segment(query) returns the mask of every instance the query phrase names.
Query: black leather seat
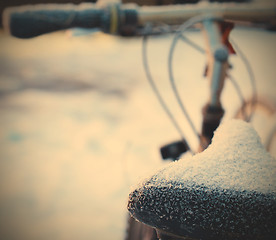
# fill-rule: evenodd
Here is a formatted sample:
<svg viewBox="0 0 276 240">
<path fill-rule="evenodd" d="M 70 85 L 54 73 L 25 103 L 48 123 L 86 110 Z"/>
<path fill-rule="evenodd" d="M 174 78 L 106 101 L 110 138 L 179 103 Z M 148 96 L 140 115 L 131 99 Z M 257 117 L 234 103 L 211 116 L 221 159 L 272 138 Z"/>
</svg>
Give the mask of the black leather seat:
<svg viewBox="0 0 276 240">
<path fill-rule="evenodd" d="M 138 220 L 164 232 L 178 236 L 185 236 L 197 239 L 271 239 L 276 239 L 276 203 L 275 160 L 264 150 L 256 133 L 248 124 L 238 121 L 233 121 L 231 127 L 240 127 L 239 131 L 223 129 L 218 131 L 218 137 L 208 149 L 186 160 L 182 163 L 172 163 L 146 180 L 129 194 L 128 211 Z M 229 146 L 237 133 L 242 134 L 240 141 L 236 142 Z M 177 176 L 183 170 L 183 177 L 178 181 L 178 177 L 169 175 L 175 172 Z M 226 142 L 220 142 L 223 140 L 222 135 L 226 135 Z M 248 138 L 248 144 L 244 141 Z M 211 155 L 210 159 L 205 159 Z M 252 180 L 247 178 L 257 178 Z M 222 156 L 226 158 L 221 160 Z M 202 162 L 202 166 L 198 164 Z M 236 148 L 235 152 L 231 153 Z"/>
</svg>

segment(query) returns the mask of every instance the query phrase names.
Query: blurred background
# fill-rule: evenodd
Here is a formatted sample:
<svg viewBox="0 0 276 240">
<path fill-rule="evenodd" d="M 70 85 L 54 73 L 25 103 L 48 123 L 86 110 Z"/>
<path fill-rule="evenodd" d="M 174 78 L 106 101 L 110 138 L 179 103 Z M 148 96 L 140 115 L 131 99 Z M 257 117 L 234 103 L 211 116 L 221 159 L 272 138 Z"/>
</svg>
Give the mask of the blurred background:
<svg viewBox="0 0 276 240">
<path fill-rule="evenodd" d="M 124 38 L 112 36 L 97 32 L 85 33 L 78 29 L 57 32 L 26 40 L 13 38 L 1 29 L 0 34 L 0 239 L 12 240 L 69 240 L 73 239 L 90 240 L 124 239 L 127 217 L 126 203 L 129 191 L 142 177 L 167 163 L 162 161 L 159 152 L 160 146 L 173 140 L 178 140 L 179 136 L 160 106 L 147 81 L 144 73 L 141 54 L 142 38 Z M 276 76 L 275 64 L 276 60 L 276 36 L 274 32 L 252 28 L 237 28 L 230 35 L 240 47 L 249 60 L 256 76 L 258 92 L 275 104 Z M 181 41 L 177 46 L 174 62 L 175 77 L 185 105 L 198 130 L 201 126 L 201 110 L 208 98 L 208 83 L 203 77 L 206 61 L 205 57 Z M 198 142 L 178 107 L 168 81 L 167 61 L 172 35 L 151 37 L 148 46 L 149 61 L 153 76 L 174 115 L 178 120 L 192 147 L 196 150 Z M 234 67 L 232 73 L 238 81 L 245 96 L 250 96 L 251 92 L 250 83 L 246 68 L 239 57 L 233 55 L 230 60 Z M 241 103 L 231 83 L 227 82 L 223 95 L 223 103 L 226 110 L 225 119 L 231 118 Z M 199 31 L 189 31 L 188 35 L 194 42 L 204 45 Z M 8 5 L 17 5 L 20 1 L 0 1 L 1 10 Z M 70 2 L 68 1 L 26 1 L 19 4 L 45 2 Z M 261 122 L 260 134 L 265 127 Z M 70 1 L 76 3 L 82 1 Z"/>
</svg>

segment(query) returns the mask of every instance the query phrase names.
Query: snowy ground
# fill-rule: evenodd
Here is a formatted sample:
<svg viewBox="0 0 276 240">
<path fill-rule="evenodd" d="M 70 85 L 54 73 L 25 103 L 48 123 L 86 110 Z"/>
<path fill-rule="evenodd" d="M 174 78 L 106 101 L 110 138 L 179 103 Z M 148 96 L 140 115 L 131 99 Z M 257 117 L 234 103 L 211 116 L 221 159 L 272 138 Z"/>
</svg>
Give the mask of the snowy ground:
<svg viewBox="0 0 276 240">
<path fill-rule="evenodd" d="M 141 57 L 141 39 L 123 39 L 96 33 L 88 36 L 71 37 L 70 32 L 61 32 L 27 40 L 14 39 L 1 33 L 0 38 L 0 179 L 0 238 L 20 240 L 69 240 L 73 239 L 118 240 L 123 239 L 126 220 L 126 203 L 129 187 L 143 175 L 164 163 L 160 159 L 158 149 L 160 145 L 179 138 L 177 134 L 159 105 L 147 82 L 143 71 Z M 276 103 L 275 89 L 276 35 L 268 32 L 239 29 L 232 34 L 251 62 L 258 80 L 258 90 Z M 198 129 L 200 128 L 201 108 L 208 97 L 207 82 L 201 78 L 206 60 L 197 52 L 180 42 L 175 59 L 175 73 L 184 101 Z M 167 79 L 167 57 L 171 37 L 153 38 L 149 43 L 151 68 L 162 92 L 191 142 L 192 146 L 196 149 L 197 143 L 180 112 L 170 91 Z M 226 89 L 223 95 L 223 101 L 227 111 L 225 118 L 230 118 L 239 104 L 239 100 L 230 84 L 226 83 Z M 235 57 L 231 60 L 236 67 L 233 74 L 238 78 L 246 96 L 250 94 L 249 81 L 244 67 L 239 59 Z M 199 33 L 195 32 L 189 34 L 195 41 L 200 42 Z"/>
</svg>

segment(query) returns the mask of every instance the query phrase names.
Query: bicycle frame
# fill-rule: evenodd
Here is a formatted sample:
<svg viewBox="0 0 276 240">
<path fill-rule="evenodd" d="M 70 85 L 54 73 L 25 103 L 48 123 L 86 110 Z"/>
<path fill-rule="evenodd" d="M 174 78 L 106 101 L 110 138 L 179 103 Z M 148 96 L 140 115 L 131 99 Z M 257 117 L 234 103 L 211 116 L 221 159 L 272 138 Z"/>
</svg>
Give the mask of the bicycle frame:
<svg viewBox="0 0 276 240">
<path fill-rule="evenodd" d="M 148 22 L 156 23 L 160 20 L 170 24 L 179 23 L 180 19 L 183 21 L 188 19 L 196 14 L 201 14 L 204 8 L 206 12 L 202 18 L 202 30 L 205 37 L 208 70 L 207 75 L 210 85 L 210 89 L 209 100 L 203 110 L 203 120 L 199 151 L 204 150 L 209 144 L 213 136 L 213 133 L 219 125 L 224 113 L 221 103 L 220 98 L 229 65 L 228 61 L 229 51 L 228 46 L 225 45 L 225 41 L 228 41 L 228 34 L 226 37 L 227 39 L 223 39 L 221 25 L 225 22 L 221 20 L 228 16 L 232 16 L 236 20 L 246 19 L 247 20 L 251 19 L 255 21 L 261 21 L 266 20 L 267 16 L 258 8 L 254 7 L 248 11 L 248 5 L 242 6 L 238 12 L 236 7 L 228 8 L 226 4 L 215 4 L 217 5 L 207 6 L 202 6 L 202 8 L 196 10 L 192 7 L 187 6 L 183 7 L 179 6 L 163 7 L 144 7 L 137 9 L 138 13 L 138 19 L 133 18 L 132 21 L 139 25 L 144 25 Z M 122 31 L 126 16 L 123 15 L 123 10 L 128 8 L 121 7 L 117 4 L 107 6 L 108 8 L 110 22 L 106 31 L 112 34 L 117 34 Z M 183 18 L 184 15 L 187 19 Z"/>
</svg>

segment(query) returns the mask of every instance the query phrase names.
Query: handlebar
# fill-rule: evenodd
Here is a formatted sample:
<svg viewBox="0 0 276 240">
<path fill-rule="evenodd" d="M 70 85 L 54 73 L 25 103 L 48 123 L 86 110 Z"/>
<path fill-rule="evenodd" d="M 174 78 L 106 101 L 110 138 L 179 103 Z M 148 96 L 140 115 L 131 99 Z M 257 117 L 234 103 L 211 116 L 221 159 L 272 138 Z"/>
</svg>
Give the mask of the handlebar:
<svg viewBox="0 0 276 240">
<path fill-rule="evenodd" d="M 76 27 L 92 29 L 94 28 L 98 28 L 108 33 L 117 34 L 121 31 L 129 26 L 135 27 L 137 22 L 137 10 L 130 8 L 123 9 L 117 4 L 110 4 L 103 8 L 99 8 L 96 4 L 82 4 L 78 5 L 70 4 L 40 4 L 36 5 L 29 5 L 17 7 L 11 7 L 4 10 L 3 17 L 3 24 L 5 29 L 12 35 L 19 38 L 30 38 L 47 33 L 53 32 L 55 31 L 68 29 Z"/>
<path fill-rule="evenodd" d="M 96 28 L 100 27 L 101 23 L 101 17 L 103 13 L 103 10 L 95 8 L 79 9 L 75 9 L 73 5 L 65 5 L 61 6 L 53 4 L 49 5 L 44 5 L 30 6 L 16 7 L 5 10 L 4 15 L 3 24 L 6 29 L 7 27 L 9 31 L 13 36 L 21 38 L 28 38 L 55 31 L 62 30 L 75 27 L 90 28 Z"/>
<path fill-rule="evenodd" d="M 149 22 L 154 24 L 161 23 L 172 25 L 177 25 L 181 24 L 191 17 L 198 15 L 214 16 L 229 21 L 248 22 L 260 24 L 272 25 L 276 25 L 276 3 L 273 1 L 264 3 L 242 3 L 238 4 L 228 3 L 208 3 L 204 2 L 196 4 L 163 6 L 145 7 L 139 7 L 135 5 L 123 4 L 125 5 L 115 4 L 111 4 L 101 9 L 97 4 L 82 4 L 78 5 L 68 4 L 63 5 L 53 4 L 45 4 L 39 5 L 7 8 L 4 12 L 3 17 L 4 28 L 8 30 L 13 36 L 20 38 L 29 38 L 55 31 L 77 27 L 86 28 L 98 28 L 105 32 L 124 35 L 125 31 L 130 35 L 135 35 L 138 27 L 143 27 Z"/>
</svg>

